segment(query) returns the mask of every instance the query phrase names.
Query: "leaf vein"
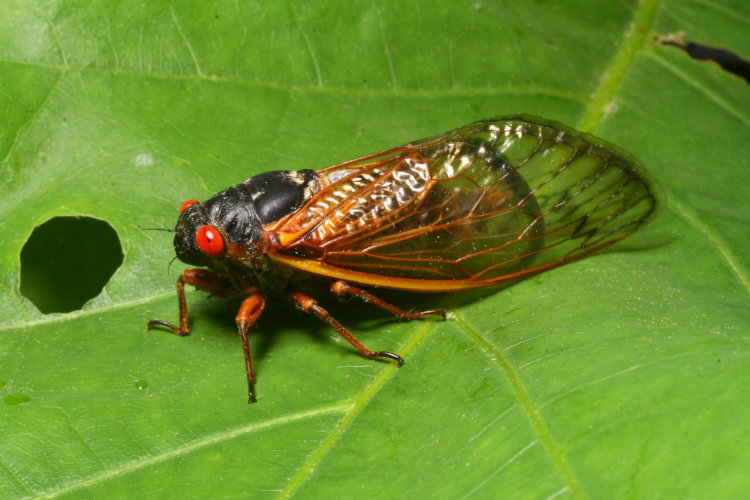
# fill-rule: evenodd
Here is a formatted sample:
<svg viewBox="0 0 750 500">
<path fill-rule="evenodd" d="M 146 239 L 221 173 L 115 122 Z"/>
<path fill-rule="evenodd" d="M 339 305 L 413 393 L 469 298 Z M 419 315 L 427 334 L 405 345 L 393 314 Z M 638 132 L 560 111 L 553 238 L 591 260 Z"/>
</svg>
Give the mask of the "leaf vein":
<svg viewBox="0 0 750 500">
<path fill-rule="evenodd" d="M 738 109 L 726 101 L 714 92 L 699 83 L 693 78 L 668 62 L 662 57 L 655 53 L 649 53 L 650 57 L 676 76 L 705 96 L 710 101 L 729 114 L 743 123 L 746 127 L 750 127 L 750 119 Z"/>
<path fill-rule="evenodd" d="M 577 128 L 586 131 L 593 130 L 607 112 L 636 56 L 639 52 L 654 21 L 659 4 L 659 0 L 644 0 L 635 12 L 634 19 L 628 31 L 623 38 L 623 42 L 619 50 L 615 55 L 609 67 L 604 73 L 598 87 L 585 110 Z"/>
<path fill-rule="evenodd" d="M 353 404 L 349 407 L 345 414 L 321 444 L 310 456 L 306 463 L 299 469 L 279 496 L 279 498 L 285 499 L 289 498 L 296 492 L 303 482 L 312 475 L 317 465 L 332 448 L 338 440 L 369 402 L 391 377 L 397 368 L 394 364 L 388 364 L 375 378 L 355 399 Z M 418 328 L 399 351 L 405 356 L 412 352 L 434 326 L 430 321 Z"/>
<path fill-rule="evenodd" d="M 84 309 L 62 314 L 53 314 L 34 320 L 19 322 L 12 322 L 0 326 L 0 332 L 20 328 L 28 328 L 40 325 L 52 324 L 59 322 L 67 321 L 71 319 L 93 315 L 97 315 L 110 310 L 119 310 L 134 306 L 145 304 L 155 300 L 176 295 L 174 291 L 169 291 L 161 294 L 149 296 L 113 304 L 108 306 L 89 309 Z"/>
<path fill-rule="evenodd" d="M 703 0 L 693 0 L 695 4 L 703 5 L 723 14 L 731 21 L 738 21 L 748 25 L 750 25 L 750 19 L 744 16 L 741 16 L 739 12 L 717 4 L 714 2 Z"/>
<path fill-rule="evenodd" d="M 466 323 L 458 312 L 455 315 L 457 326 L 463 331 L 465 335 L 479 345 L 498 366 L 500 370 L 508 379 L 522 408 L 555 466 L 573 495 L 579 497 L 583 496 L 582 490 L 565 459 L 564 455 L 552 438 L 548 429 L 537 408 L 531 400 L 518 375 L 502 352 L 497 349 L 485 338 Z"/>
<path fill-rule="evenodd" d="M 319 64 L 311 43 L 310 39 L 301 23 L 300 23 L 296 9 L 294 8 L 294 4 L 290 4 L 295 21 L 304 40 L 306 45 L 307 50 L 309 54 L 315 69 L 318 85 L 318 87 L 323 87 L 323 83 L 322 76 Z"/>
<path fill-rule="evenodd" d="M 470 87 L 419 90 L 413 89 L 375 89 L 332 87 L 322 87 L 315 85 L 301 85 L 279 82 L 213 75 L 174 73 L 147 71 L 120 68 L 116 74 L 124 76 L 144 77 L 167 80 L 203 81 L 211 83 L 227 83 L 300 92 L 317 92 L 342 95 L 369 97 L 415 97 L 420 98 L 453 97 L 463 97 L 512 94 L 517 95 L 541 95 L 565 99 L 576 102 L 587 102 L 589 98 L 583 94 L 552 87 L 526 85 L 518 86 Z M 0 58 L 0 63 L 8 63 L 64 71 L 75 71 L 83 73 L 98 73 L 110 75 L 114 72 L 113 68 L 86 66 L 72 66 L 25 61 L 5 58 Z"/>
<path fill-rule="evenodd" d="M 535 439 L 525 446 L 509 459 L 501 465 L 470 491 L 462 497 L 462 499 L 471 498 L 492 479 L 503 470 L 513 463 L 518 458 L 539 442 Z"/>
<path fill-rule="evenodd" d="M 26 483 L 16 472 L 13 468 L 11 468 L 5 459 L 0 455 L 0 463 L 9 473 L 22 488 L 31 496 L 32 496 L 34 492 L 31 489 Z"/>
<path fill-rule="evenodd" d="M 390 49 L 384 31 L 382 17 L 379 9 L 375 6 L 375 11 L 377 15 L 378 19 L 378 23 L 381 40 L 383 44 L 384 53 L 387 61 L 392 83 L 392 87 L 395 91 L 398 87 L 395 71 L 392 58 L 390 53 Z"/>
<path fill-rule="evenodd" d="M 58 408 L 64 419 L 73 432 L 83 444 L 102 466 L 106 471 L 110 470 L 110 465 L 106 463 L 104 459 L 99 455 L 91 444 L 83 435 L 63 408 Z"/>
<path fill-rule="evenodd" d="M 275 426 L 286 424 L 321 415 L 346 412 L 350 408 L 351 404 L 339 404 L 288 415 L 232 429 L 196 440 L 162 453 L 127 463 L 117 468 L 93 475 L 80 481 L 67 484 L 36 498 L 52 498 L 105 481 L 109 479 L 133 472 L 158 463 L 190 453 L 208 446 L 221 443 L 239 436 L 266 429 Z"/>
<path fill-rule="evenodd" d="M 713 244 L 721 256 L 738 279 L 750 296 L 750 278 L 744 274 L 740 266 L 735 260 L 726 244 L 717 236 L 707 226 L 688 210 L 672 198 L 668 202 L 671 206 L 675 207 L 674 213 L 693 227 L 708 240 Z"/>
<path fill-rule="evenodd" d="M 185 35 L 180 24 L 173 6 L 170 4 L 170 9 L 172 18 L 177 30 L 183 41 L 192 59 L 193 64 L 197 75 L 203 76 L 203 72 L 202 72 L 199 64 L 194 50 L 191 44 Z"/>
<path fill-rule="evenodd" d="M 34 123 L 41 113 L 60 89 L 68 71 L 65 67 L 60 67 L 61 74 L 44 99 L 33 113 L 31 114 L 26 122 L 17 127 L 17 132 L 12 142 L 8 148 L 6 155 L 1 163 L 6 163 L 8 160 L 11 154 L 15 149 L 22 134 L 32 123 Z"/>
</svg>

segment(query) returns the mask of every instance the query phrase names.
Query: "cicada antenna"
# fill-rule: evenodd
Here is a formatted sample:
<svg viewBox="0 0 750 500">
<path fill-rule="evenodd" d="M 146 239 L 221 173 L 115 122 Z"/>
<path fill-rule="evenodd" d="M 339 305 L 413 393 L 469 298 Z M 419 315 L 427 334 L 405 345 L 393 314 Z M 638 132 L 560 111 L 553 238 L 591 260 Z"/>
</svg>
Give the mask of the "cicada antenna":
<svg viewBox="0 0 750 500">
<path fill-rule="evenodd" d="M 172 276 L 171 275 L 171 269 L 172 263 L 179 257 L 175 256 L 170 262 L 168 266 L 168 275 Z"/>
</svg>

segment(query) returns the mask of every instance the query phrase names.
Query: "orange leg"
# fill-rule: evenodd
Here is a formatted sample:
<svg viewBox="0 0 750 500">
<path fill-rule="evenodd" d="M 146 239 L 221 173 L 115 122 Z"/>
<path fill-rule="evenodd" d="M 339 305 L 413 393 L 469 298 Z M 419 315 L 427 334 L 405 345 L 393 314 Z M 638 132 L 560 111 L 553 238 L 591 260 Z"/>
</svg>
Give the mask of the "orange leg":
<svg viewBox="0 0 750 500">
<path fill-rule="evenodd" d="M 194 286 L 198 289 L 220 297 L 227 297 L 240 291 L 227 279 L 211 271 L 203 269 L 189 269 L 182 272 L 177 281 L 177 290 L 179 309 L 179 325 L 175 325 L 164 320 L 151 320 L 147 325 L 149 330 L 158 326 L 165 327 L 181 337 L 189 334 L 188 316 L 184 288 L 185 284 Z M 250 294 L 242 303 L 236 317 L 236 321 L 243 347 L 249 391 L 249 401 L 253 403 L 256 399 L 254 392 L 255 377 L 253 369 L 250 347 L 247 336 L 247 329 L 256 321 L 263 311 L 265 302 L 262 296 L 254 291 L 258 289 L 254 287 L 248 287 L 245 292 Z"/>
<path fill-rule="evenodd" d="M 266 302 L 260 293 L 253 293 L 244 299 L 240 307 L 236 317 L 236 321 L 243 347 L 248 385 L 249 402 L 255 402 L 256 400 L 254 387 L 256 380 L 253 369 L 250 346 L 247 335 L 247 329 L 259 318 L 263 311 Z"/>
<path fill-rule="evenodd" d="M 344 281 L 337 281 L 331 285 L 330 290 L 335 294 L 341 296 L 349 294 L 357 297 L 367 303 L 370 303 L 388 312 L 404 321 L 408 321 L 421 318 L 428 315 L 440 315 L 444 321 L 446 318 L 446 313 L 440 309 L 412 312 L 403 310 L 379 298 L 374 296 L 365 290 L 352 286 Z"/>
<path fill-rule="evenodd" d="M 149 330 L 157 326 L 162 326 L 167 328 L 179 336 L 184 336 L 189 333 L 188 316 L 185 296 L 184 285 L 186 284 L 194 286 L 199 289 L 220 297 L 224 297 L 236 292 L 235 288 L 228 280 L 213 272 L 203 269 L 189 269 L 182 272 L 177 281 L 177 290 L 179 310 L 179 325 L 176 326 L 166 321 L 160 320 L 150 320 L 147 326 Z"/>
<path fill-rule="evenodd" d="M 394 353 L 385 351 L 372 351 L 359 342 L 352 334 L 335 319 L 312 298 L 298 291 L 288 291 L 289 295 L 294 301 L 299 309 L 314 314 L 319 318 L 330 326 L 354 347 L 355 347 L 362 356 L 368 359 L 388 358 L 397 362 L 398 366 L 402 366 L 404 362 L 400 356 Z"/>
</svg>

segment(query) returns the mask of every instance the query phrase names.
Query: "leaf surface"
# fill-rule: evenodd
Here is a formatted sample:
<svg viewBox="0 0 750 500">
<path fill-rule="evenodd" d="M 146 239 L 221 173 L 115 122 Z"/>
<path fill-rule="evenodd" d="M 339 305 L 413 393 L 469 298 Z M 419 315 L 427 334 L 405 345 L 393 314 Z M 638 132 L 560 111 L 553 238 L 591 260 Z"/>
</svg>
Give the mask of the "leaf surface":
<svg viewBox="0 0 750 500">
<path fill-rule="evenodd" d="M 693 61 L 678 49 L 657 44 L 650 37 L 683 31 L 693 40 L 750 57 L 748 6 L 739 1 L 705 2 L 359 2 L 334 7 L 325 2 L 92 2 L 84 6 L 68 2 L 12 0 L 0 18 L 0 393 L 0 485 L 3 498 L 158 497 L 446 498 L 565 497 L 735 497 L 747 491 L 750 454 L 747 387 L 750 377 L 750 185 L 745 181 L 750 155 L 748 84 L 713 63 Z M 233 322 L 237 304 L 188 293 L 192 333 L 186 339 L 145 328 L 148 319 L 177 319 L 174 279 L 179 271 L 168 234 L 140 229 L 172 226 L 184 199 L 203 198 L 259 172 L 277 169 L 315 169 L 448 130 L 477 119 L 520 112 L 539 115 L 585 129 L 634 152 L 665 189 L 668 201 L 660 219 L 608 252 L 550 271 L 464 305 L 450 302 L 450 320 L 397 323 L 359 304 L 320 299 L 366 346 L 402 353 L 405 367 L 363 360 L 324 326 L 274 298 L 251 336 L 258 376 L 259 403 L 247 405 L 241 348 Z M 121 240 L 125 260 L 99 296 L 74 313 L 42 315 L 19 291 L 20 251 L 36 225 L 60 215 L 87 215 L 110 223 Z M 400 306 L 420 308 L 425 297 L 402 295 Z"/>
</svg>

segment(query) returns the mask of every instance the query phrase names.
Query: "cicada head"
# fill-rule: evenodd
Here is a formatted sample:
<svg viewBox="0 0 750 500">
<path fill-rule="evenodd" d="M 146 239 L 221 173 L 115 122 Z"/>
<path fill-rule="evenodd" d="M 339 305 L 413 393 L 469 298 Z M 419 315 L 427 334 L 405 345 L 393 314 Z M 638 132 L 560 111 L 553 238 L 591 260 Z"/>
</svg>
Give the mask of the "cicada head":
<svg viewBox="0 0 750 500">
<path fill-rule="evenodd" d="M 262 225 L 248 192 L 239 185 L 220 192 L 205 202 L 189 200 L 183 204 L 175 231 L 174 245 L 177 257 L 187 264 L 203 267 L 213 267 L 211 264 L 219 260 L 237 258 L 237 252 L 231 251 L 238 248 L 251 249 L 256 247 L 262 236 Z"/>
<path fill-rule="evenodd" d="M 262 250 L 263 227 L 294 212 L 319 189 L 319 178 L 313 170 L 277 171 L 260 174 L 218 193 L 204 203 L 189 199 L 183 204 L 175 231 L 174 245 L 178 258 L 185 263 L 202 267 L 210 267 L 218 261 L 228 260 L 250 267 L 259 267 Z"/>
</svg>

